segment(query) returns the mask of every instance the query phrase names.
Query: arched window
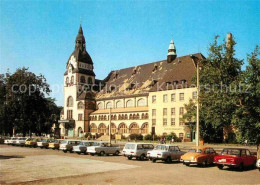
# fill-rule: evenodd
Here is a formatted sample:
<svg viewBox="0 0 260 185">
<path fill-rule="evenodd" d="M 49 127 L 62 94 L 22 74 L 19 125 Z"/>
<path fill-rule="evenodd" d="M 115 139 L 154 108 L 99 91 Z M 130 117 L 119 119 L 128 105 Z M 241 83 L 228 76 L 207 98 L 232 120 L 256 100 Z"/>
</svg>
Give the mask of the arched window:
<svg viewBox="0 0 260 185">
<path fill-rule="evenodd" d="M 146 104 L 145 99 L 142 98 L 137 101 L 137 106 L 140 107 L 146 106 Z"/>
<path fill-rule="evenodd" d="M 137 123 L 132 123 L 129 128 L 130 135 L 131 134 L 139 134 L 139 127 Z"/>
<path fill-rule="evenodd" d="M 67 77 L 66 80 L 66 84 L 68 87 L 69 81 L 69 77 Z"/>
<path fill-rule="evenodd" d="M 123 134 L 127 133 L 127 127 L 125 123 L 121 123 L 119 126 L 119 134 Z"/>
<path fill-rule="evenodd" d="M 90 126 L 90 132 L 95 133 L 97 133 L 97 127 L 93 122 Z"/>
<path fill-rule="evenodd" d="M 122 108 L 123 106 L 123 105 L 122 101 L 117 101 L 116 104 L 116 108 Z"/>
<path fill-rule="evenodd" d="M 67 107 L 73 107 L 73 100 L 72 96 L 69 96 L 67 100 Z"/>
<path fill-rule="evenodd" d="M 71 76 L 71 84 L 74 84 L 74 76 Z"/>
<path fill-rule="evenodd" d="M 100 133 L 104 133 L 102 134 L 106 133 L 106 127 L 102 122 L 99 126 L 98 131 Z"/>
<path fill-rule="evenodd" d="M 117 129 L 115 124 L 113 123 L 111 123 L 111 133 L 114 134 L 117 132 Z"/>
<path fill-rule="evenodd" d="M 81 102 L 79 102 L 78 105 L 78 109 L 83 109 L 84 108 L 84 104 Z"/>
<path fill-rule="evenodd" d="M 133 119 L 136 119 L 136 114 L 133 114 Z"/>
<path fill-rule="evenodd" d="M 106 109 L 112 108 L 112 103 L 111 102 L 107 102 L 106 107 Z"/>
<path fill-rule="evenodd" d="M 145 116 L 143 112 L 142 115 L 141 119 L 145 119 Z"/>
<path fill-rule="evenodd" d="M 104 109 L 103 103 L 101 102 L 99 103 L 98 104 L 98 109 Z"/>
<path fill-rule="evenodd" d="M 133 100 L 128 100 L 126 103 L 126 107 L 133 107 L 134 105 L 134 104 Z"/>
<path fill-rule="evenodd" d="M 84 76 L 81 76 L 80 78 L 80 82 L 83 83 L 87 82 L 86 81 Z"/>
<path fill-rule="evenodd" d="M 141 128 L 141 133 L 144 134 L 148 134 L 148 123 L 143 123 L 143 124 Z"/>
<path fill-rule="evenodd" d="M 129 119 L 132 120 L 133 118 L 132 114 L 130 114 Z"/>
<path fill-rule="evenodd" d="M 125 114 L 124 119 L 127 120 L 128 118 L 127 114 Z"/>
<path fill-rule="evenodd" d="M 136 116 L 136 119 L 140 119 L 140 117 L 138 113 Z"/>
<path fill-rule="evenodd" d="M 90 77 L 88 77 L 88 84 L 93 84 L 92 78 Z"/>
</svg>

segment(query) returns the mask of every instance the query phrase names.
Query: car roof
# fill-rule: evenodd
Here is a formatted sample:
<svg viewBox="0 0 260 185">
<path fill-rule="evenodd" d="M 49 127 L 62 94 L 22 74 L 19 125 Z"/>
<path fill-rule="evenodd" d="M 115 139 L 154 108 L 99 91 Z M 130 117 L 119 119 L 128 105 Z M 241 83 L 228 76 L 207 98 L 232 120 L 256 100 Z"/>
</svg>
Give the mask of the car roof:
<svg viewBox="0 0 260 185">
<path fill-rule="evenodd" d="M 247 150 L 247 148 L 223 148 L 223 150 L 226 149 L 236 150 L 234 149 L 238 150 Z"/>
<path fill-rule="evenodd" d="M 137 144 L 135 145 L 140 144 L 150 144 L 154 145 L 151 143 L 125 143 L 128 144 Z"/>
<path fill-rule="evenodd" d="M 192 149 L 202 149 L 203 150 L 204 149 L 211 148 L 213 147 L 201 146 L 195 146 L 197 147 L 192 147 Z"/>
</svg>

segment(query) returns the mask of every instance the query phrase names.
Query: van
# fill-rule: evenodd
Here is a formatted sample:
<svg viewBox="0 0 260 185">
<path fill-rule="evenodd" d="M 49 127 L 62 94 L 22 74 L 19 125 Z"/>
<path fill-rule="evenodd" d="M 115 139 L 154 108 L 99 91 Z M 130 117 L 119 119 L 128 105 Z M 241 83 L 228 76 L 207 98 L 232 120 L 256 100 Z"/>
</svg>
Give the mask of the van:
<svg viewBox="0 0 260 185">
<path fill-rule="evenodd" d="M 149 143 L 128 143 L 126 144 L 125 144 L 122 154 L 130 160 L 134 157 L 138 160 L 143 160 L 147 158 L 147 151 L 152 150 L 154 148 L 153 144 Z"/>
</svg>

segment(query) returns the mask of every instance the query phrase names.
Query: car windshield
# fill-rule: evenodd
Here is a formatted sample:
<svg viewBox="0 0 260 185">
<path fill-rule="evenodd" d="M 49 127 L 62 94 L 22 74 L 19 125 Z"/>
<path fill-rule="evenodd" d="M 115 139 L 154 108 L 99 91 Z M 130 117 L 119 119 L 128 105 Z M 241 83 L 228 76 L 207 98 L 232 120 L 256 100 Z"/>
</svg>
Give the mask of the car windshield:
<svg viewBox="0 0 260 185">
<path fill-rule="evenodd" d="M 127 149 L 135 149 L 135 144 L 126 144 L 124 148 Z"/>
<path fill-rule="evenodd" d="M 96 142 L 95 143 L 94 141 L 93 146 L 100 146 L 100 143 Z"/>
<path fill-rule="evenodd" d="M 68 141 L 65 140 L 60 143 L 62 144 L 67 144 Z"/>
<path fill-rule="evenodd" d="M 223 149 L 223 152 L 222 150 L 221 155 L 231 155 L 240 156 L 240 150 L 238 149 Z"/>
<path fill-rule="evenodd" d="M 25 140 L 27 138 L 19 138 L 19 140 Z"/>
<path fill-rule="evenodd" d="M 167 150 L 169 148 L 167 146 L 163 145 L 157 145 L 155 148 L 155 150 Z"/>
<path fill-rule="evenodd" d="M 191 149 L 187 152 L 190 153 L 202 153 L 202 150 L 200 149 Z"/>
<path fill-rule="evenodd" d="M 93 142 L 84 142 L 84 145 L 87 146 L 92 146 L 93 144 Z"/>
<path fill-rule="evenodd" d="M 13 138 L 10 140 L 16 140 L 18 138 Z"/>
</svg>

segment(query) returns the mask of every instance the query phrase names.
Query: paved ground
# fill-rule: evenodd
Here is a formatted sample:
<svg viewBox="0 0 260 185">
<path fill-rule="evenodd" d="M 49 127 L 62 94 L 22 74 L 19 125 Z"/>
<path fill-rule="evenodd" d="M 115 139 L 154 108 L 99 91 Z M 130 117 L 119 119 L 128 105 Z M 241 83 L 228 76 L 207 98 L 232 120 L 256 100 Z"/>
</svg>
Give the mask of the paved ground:
<svg viewBox="0 0 260 185">
<path fill-rule="evenodd" d="M 161 162 L 153 163 L 149 161 L 144 161 L 128 160 L 121 156 L 103 156 L 105 157 L 73 154 L 50 150 L 9 146 L 4 145 L 0 145 L 0 184 L 4 184 L 8 183 L 15 184 L 29 184 L 33 185 L 38 184 L 92 184 L 176 184 L 234 184 L 260 184 L 260 173 L 257 169 L 251 170 L 249 169 L 242 172 L 226 169 L 222 171 L 215 167 L 214 166 L 205 168 L 195 167 L 187 167 L 179 163 L 165 164 Z"/>
</svg>

